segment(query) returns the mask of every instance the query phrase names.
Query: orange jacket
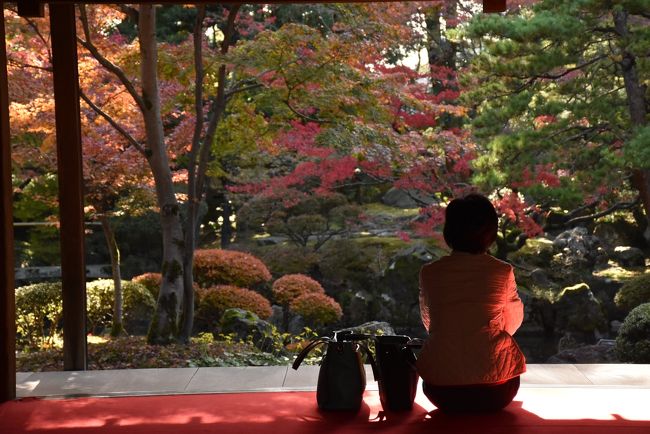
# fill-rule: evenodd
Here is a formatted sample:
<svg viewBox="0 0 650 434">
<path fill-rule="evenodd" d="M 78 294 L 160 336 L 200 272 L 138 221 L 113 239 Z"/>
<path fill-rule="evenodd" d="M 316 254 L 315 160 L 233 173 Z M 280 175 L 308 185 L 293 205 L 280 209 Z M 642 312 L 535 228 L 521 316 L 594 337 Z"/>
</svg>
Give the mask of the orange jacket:
<svg viewBox="0 0 650 434">
<path fill-rule="evenodd" d="M 453 251 L 449 256 L 423 266 L 420 272 L 420 308 L 423 323 L 429 334 L 417 361 L 418 372 L 425 382 L 432 385 L 466 385 L 500 383 L 519 375 L 526 371 L 525 358 L 512 336 L 523 320 L 523 305 L 518 295 L 512 266 L 486 254 L 472 254 Z"/>
</svg>

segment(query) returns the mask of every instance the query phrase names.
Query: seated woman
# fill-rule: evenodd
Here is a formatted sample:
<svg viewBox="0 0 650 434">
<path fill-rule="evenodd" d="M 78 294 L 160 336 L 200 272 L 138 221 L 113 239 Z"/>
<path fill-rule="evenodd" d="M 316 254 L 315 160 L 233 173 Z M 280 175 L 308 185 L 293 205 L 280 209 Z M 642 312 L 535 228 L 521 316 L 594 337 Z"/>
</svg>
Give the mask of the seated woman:
<svg viewBox="0 0 650 434">
<path fill-rule="evenodd" d="M 420 304 L 422 321 L 429 334 L 417 361 L 418 372 L 424 381 L 423 388 L 425 394 L 438 409 L 450 412 L 500 410 L 510 403 L 519 389 L 519 377 L 526 369 L 524 356 L 512 336 L 523 320 L 523 305 L 518 295 L 512 266 L 487 254 L 488 249 L 496 239 L 498 219 L 495 209 L 486 197 L 476 194 L 471 194 L 463 198 L 452 200 L 446 210 L 443 236 L 452 251 L 450 255 L 423 266 L 420 272 Z"/>
</svg>

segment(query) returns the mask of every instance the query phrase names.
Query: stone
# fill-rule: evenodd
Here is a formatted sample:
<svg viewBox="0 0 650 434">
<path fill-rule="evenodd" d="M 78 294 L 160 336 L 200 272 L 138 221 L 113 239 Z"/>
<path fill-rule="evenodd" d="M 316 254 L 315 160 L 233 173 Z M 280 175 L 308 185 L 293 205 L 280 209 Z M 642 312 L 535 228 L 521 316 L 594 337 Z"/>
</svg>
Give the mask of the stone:
<svg viewBox="0 0 650 434">
<path fill-rule="evenodd" d="M 253 344 L 258 348 L 263 351 L 271 349 L 273 344 L 273 338 L 274 326 L 268 322 L 260 319 L 257 315 L 247 310 L 236 308 L 232 308 L 224 311 L 220 323 L 221 332 L 225 334 L 235 334 L 236 338 L 244 341 L 248 339 L 248 336 L 252 336 Z"/>
<path fill-rule="evenodd" d="M 278 305 L 272 305 L 272 314 L 267 321 L 280 330 L 284 330 L 284 317 L 285 313 L 283 307 Z"/>
<path fill-rule="evenodd" d="M 407 190 L 395 188 L 390 188 L 383 196 L 381 200 L 386 205 L 405 209 L 421 207 L 423 205 L 428 205 L 434 202 L 434 198 L 429 195 L 426 195 L 419 191 L 415 190 Z"/>
<path fill-rule="evenodd" d="M 548 277 L 546 273 L 543 269 L 537 268 L 532 271 L 530 277 L 532 281 L 536 286 L 543 287 L 548 287 L 550 283 Z"/>
<path fill-rule="evenodd" d="M 600 241 L 597 237 L 590 235 L 588 229 L 580 226 L 560 233 L 553 242 L 553 248 L 556 253 L 553 257 L 554 266 L 558 266 L 586 268 L 590 268 L 597 264 L 606 263 L 607 259 L 606 251 L 602 247 Z"/>
<path fill-rule="evenodd" d="M 357 333 L 375 335 L 396 335 L 395 331 L 391 325 L 387 322 L 381 321 L 371 321 L 360 325 L 344 329 L 341 331 L 352 331 L 353 333 Z"/>
<path fill-rule="evenodd" d="M 555 329 L 559 332 L 566 332 L 583 333 L 593 336 L 598 332 L 607 331 L 608 322 L 601 304 L 596 298 L 588 285 L 584 283 L 581 283 L 576 285 L 564 288 L 560 294 L 559 299 L 553 305 L 555 312 Z"/>
<path fill-rule="evenodd" d="M 290 320 L 288 326 L 288 333 L 295 335 L 302 333 L 306 325 L 305 321 L 303 317 L 299 315 L 294 315 Z"/>
<path fill-rule="evenodd" d="M 613 258 L 617 263 L 623 267 L 641 267 L 645 266 L 645 256 L 642 250 L 638 248 L 634 247 L 626 246 L 618 246 L 614 248 Z"/>
<path fill-rule="evenodd" d="M 590 363 L 594 364 L 603 363 L 618 363 L 619 361 L 616 354 L 614 341 L 602 339 L 598 343 L 591 345 L 583 345 L 561 351 L 549 358 L 546 363 L 557 363 L 561 364 L 572 363 Z"/>
</svg>

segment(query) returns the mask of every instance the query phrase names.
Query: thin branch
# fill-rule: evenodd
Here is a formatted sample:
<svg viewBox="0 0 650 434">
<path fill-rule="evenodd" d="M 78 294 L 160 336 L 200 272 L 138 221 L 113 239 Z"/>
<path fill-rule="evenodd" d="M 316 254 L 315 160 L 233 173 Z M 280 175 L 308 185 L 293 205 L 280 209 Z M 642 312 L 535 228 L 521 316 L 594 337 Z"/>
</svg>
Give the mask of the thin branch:
<svg viewBox="0 0 650 434">
<path fill-rule="evenodd" d="M 138 141 L 129 133 L 117 123 L 114 119 L 95 104 L 91 101 L 85 93 L 80 88 L 80 96 L 87 105 L 94 111 L 102 117 L 115 129 L 134 147 L 146 158 L 146 154 L 144 149 Z"/>
<path fill-rule="evenodd" d="M 631 202 L 623 202 L 615 204 L 609 208 L 603 211 L 589 215 L 585 216 L 577 217 L 569 220 L 564 224 L 567 226 L 578 224 L 584 222 L 588 222 L 612 213 L 618 210 L 634 208 L 640 203 L 640 196 L 635 201 Z"/>
<path fill-rule="evenodd" d="M 225 110 L 226 98 L 225 100 L 226 74 L 226 65 L 222 64 L 219 69 L 218 78 L 217 94 L 213 101 L 209 118 L 207 130 L 198 157 L 198 166 L 196 178 L 196 188 L 197 194 L 202 194 L 207 167 L 210 157 L 211 146 L 215 136 L 217 125 Z M 222 42 L 220 51 L 222 55 L 227 54 L 233 36 L 235 32 L 235 21 L 241 5 L 233 5 L 229 11 L 226 28 L 224 30 L 224 38 Z"/>
<path fill-rule="evenodd" d="M 8 64 L 14 65 L 19 67 L 22 68 L 28 68 L 40 70 L 48 72 L 53 72 L 53 70 L 52 66 L 46 67 L 39 66 L 25 63 L 17 61 L 17 60 L 10 58 L 8 58 Z"/>
<path fill-rule="evenodd" d="M 47 51 L 49 63 L 52 64 L 52 56 L 50 48 L 50 44 L 48 40 L 44 36 L 41 32 L 36 22 L 28 17 L 22 17 L 34 31 L 43 44 L 43 45 Z"/>
<path fill-rule="evenodd" d="M 142 98 L 124 72 L 121 68 L 113 63 L 101 54 L 95 45 L 91 42 L 91 34 L 85 7 L 85 5 L 79 5 L 80 17 L 84 34 L 86 39 L 84 40 L 79 37 L 77 37 L 78 42 L 91 53 L 96 60 L 105 68 L 111 72 L 117 77 L 127 90 L 142 112 L 146 111 L 146 106 Z"/>
<path fill-rule="evenodd" d="M 235 95 L 235 94 L 262 87 L 264 86 L 264 85 L 260 83 L 255 83 L 257 84 L 252 84 L 233 89 L 225 93 L 225 98 L 228 99 Z"/>
</svg>

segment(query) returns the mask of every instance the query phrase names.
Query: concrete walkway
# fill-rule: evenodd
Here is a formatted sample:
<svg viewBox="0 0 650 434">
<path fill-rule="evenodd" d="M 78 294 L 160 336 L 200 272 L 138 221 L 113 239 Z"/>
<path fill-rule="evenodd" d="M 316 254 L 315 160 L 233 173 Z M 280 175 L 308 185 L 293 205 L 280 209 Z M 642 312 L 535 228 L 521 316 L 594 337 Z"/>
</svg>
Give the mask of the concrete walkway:
<svg viewBox="0 0 650 434">
<path fill-rule="evenodd" d="M 17 373 L 17 398 L 36 397 L 107 396 L 248 392 L 315 390 L 319 366 L 302 366 L 296 371 L 287 366 L 266 367 L 238 367 L 151 369 Z M 617 388 L 650 389 L 650 365 L 610 364 L 529 364 L 527 373 L 522 376 L 522 388 Z M 377 386 L 367 365 L 368 390 L 376 390 Z"/>
</svg>

